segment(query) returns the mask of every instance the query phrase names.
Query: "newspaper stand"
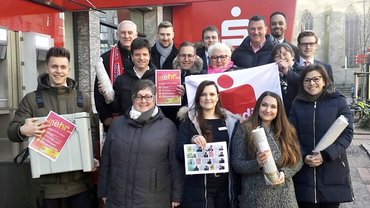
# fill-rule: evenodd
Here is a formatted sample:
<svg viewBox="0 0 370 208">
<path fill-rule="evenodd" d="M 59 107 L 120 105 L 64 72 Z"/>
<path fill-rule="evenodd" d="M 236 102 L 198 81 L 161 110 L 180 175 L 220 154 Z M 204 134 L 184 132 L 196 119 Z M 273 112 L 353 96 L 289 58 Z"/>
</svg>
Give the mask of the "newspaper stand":
<svg viewBox="0 0 370 208">
<path fill-rule="evenodd" d="M 93 157 L 93 153 L 91 133 L 90 118 L 89 114 L 85 112 L 80 113 L 60 115 L 67 119 L 76 125 L 76 128 L 69 139 L 66 143 L 59 156 L 55 161 L 53 161 L 33 150 L 29 148 L 30 154 L 30 162 L 31 166 L 32 178 L 39 178 L 41 175 L 82 170 L 88 172 L 92 171 L 94 164 Z M 44 119 L 47 117 L 42 117 L 40 119 Z"/>
</svg>

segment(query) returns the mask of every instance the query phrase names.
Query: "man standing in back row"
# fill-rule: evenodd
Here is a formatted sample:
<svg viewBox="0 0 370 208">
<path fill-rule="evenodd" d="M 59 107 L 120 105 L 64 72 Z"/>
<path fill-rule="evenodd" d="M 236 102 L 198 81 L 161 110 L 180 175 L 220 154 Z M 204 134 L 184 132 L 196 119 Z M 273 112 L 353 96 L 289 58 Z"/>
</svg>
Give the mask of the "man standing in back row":
<svg viewBox="0 0 370 208">
<path fill-rule="evenodd" d="M 174 45 L 173 41 L 174 35 L 173 24 L 167 21 L 162 21 L 158 26 L 157 32 L 158 40 L 154 45 L 151 50 L 151 60 L 152 64 L 154 64 L 156 68 L 161 69 L 173 69 L 172 63 L 176 56 L 177 56 L 178 52 L 177 48 Z"/>
<path fill-rule="evenodd" d="M 219 32 L 217 28 L 215 26 L 211 25 L 203 29 L 202 34 L 202 47 L 197 48 L 196 54 L 203 60 L 203 64 L 202 73 L 205 74 L 206 74 L 208 69 L 209 63 L 209 59 L 208 50 L 209 46 L 210 46 L 218 42 L 219 42 Z"/>
</svg>

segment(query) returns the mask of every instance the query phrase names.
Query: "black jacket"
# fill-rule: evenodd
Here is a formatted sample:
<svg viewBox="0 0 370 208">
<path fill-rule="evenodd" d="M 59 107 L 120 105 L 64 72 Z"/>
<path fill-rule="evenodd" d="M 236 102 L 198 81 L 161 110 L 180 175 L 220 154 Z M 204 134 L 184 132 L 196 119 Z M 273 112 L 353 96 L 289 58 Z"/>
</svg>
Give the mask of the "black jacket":
<svg viewBox="0 0 370 208">
<path fill-rule="evenodd" d="M 263 47 L 256 53 L 255 54 L 250 44 L 250 38 L 249 36 L 244 39 L 240 46 L 237 47 L 233 53 L 231 58 L 235 65 L 242 68 L 248 68 L 262 65 L 271 63 L 273 62 L 272 53 L 272 49 L 278 42 L 274 37 L 268 34 L 267 36 L 266 34 L 266 41 Z"/>
<path fill-rule="evenodd" d="M 157 49 L 155 43 L 154 45 L 151 49 L 151 62 L 156 68 L 161 69 L 173 69 L 172 62 L 173 64 L 173 61 L 177 55 L 178 54 L 178 50 L 173 44 L 173 47 L 170 54 L 164 62 L 162 67 L 160 67 L 160 56 L 161 56 Z"/>
<path fill-rule="evenodd" d="M 204 46 L 200 48 L 197 48 L 196 53 L 203 61 L 202 72 L 202 74 L 206 74 L 208 69 L 208 61 L 206 55 L 206 50 Z"/>
<path fill-rule="evenodd" d="M 353 134 L 353 121 L 351 113 L 346 101 L 345 97 L 338 92 L 330 94 L 326 93 L 316 101 L 311 101 L 305 98 L 305 94 L 299 93 L 294 102 L 290 114 L 290 120 L 296 129 L 300 141 L 303 158 L 310 154 L 333 123 L 340 115 L 344 115 L 348 120 L 349 124 L 335 141 L 335 142 L 322 151 L 321 154 L 324 160 L 323 164 L 314 168 L 304 164 L 302 168 L 294 177 L 294 181 L 297 200 L 299 202 L 335 203 L 348 202 L 353 200 L 353 194 L 351 185 L 349 168 L 346 151 L 352 140 Z"/>
</svg>

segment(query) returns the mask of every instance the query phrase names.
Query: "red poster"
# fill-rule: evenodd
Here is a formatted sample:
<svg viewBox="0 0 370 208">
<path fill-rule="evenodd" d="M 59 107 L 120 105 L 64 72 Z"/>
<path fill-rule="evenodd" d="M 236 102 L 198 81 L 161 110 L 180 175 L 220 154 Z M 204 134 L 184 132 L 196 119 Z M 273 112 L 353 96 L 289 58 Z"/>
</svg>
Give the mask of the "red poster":
<svg viewBox="0 0 370 208">
<path fill-rule="evenodd" d="M 37 152 L 50 159 L 55 161 L 61 152 L 64 146 L 72 134 L 76 127 L 73 123 L 64 118 L 52 111 L 51 110 L 45 120 L 49 125 L 42 137 L 35 137 L 29 145 L 29 147 Z"/>
<path fill-rule="evenodd" d="M 156 102 L 158 106 L 180 106 L 181 104 L 181 95 L 178 94 L 177 90 L 177 86 L 182 84 L 181 83 L 181 70 L 161 70 L 157 69 L 155 72 L 156 87 L 157 89 Z"/>
</svg>

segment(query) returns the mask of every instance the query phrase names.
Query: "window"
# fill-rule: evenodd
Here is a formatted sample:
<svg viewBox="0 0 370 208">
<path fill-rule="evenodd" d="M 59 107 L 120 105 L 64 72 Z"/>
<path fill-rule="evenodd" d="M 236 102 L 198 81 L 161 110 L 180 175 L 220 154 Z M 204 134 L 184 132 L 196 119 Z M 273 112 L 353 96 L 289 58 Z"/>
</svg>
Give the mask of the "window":
<svg viewBox="0 0 370 208">
<path fill-rule="evenodd" d="M 355 60 L 355 55 L 358 53 L 359 49 L 359 37 L 360 33 L 359 26 L 359 16 L 358 16 L 356 11 L 352 5 L 351 6 L 347 8 L 345 16 L 345 55 L 347 58 L 347 66 L 350 67 L 356 67 Z"/>
<path fill-rule="evenodd" d="M 100 25 L 100 39 L 103 40 L 107 40 L 108 38 L 108 28 L 106 26 Z M 107 20 L 107 18 L 105 17 L 100 17 L 100 21 L 106 22 Z"/>
<path fill-rule="evenodd" d="M 301 18 L 301 32 L 309 30 L 313 30 L 313 18 L 312 14 L 307 10 L 304 10 L 303 14 Z"/>
</svg>

